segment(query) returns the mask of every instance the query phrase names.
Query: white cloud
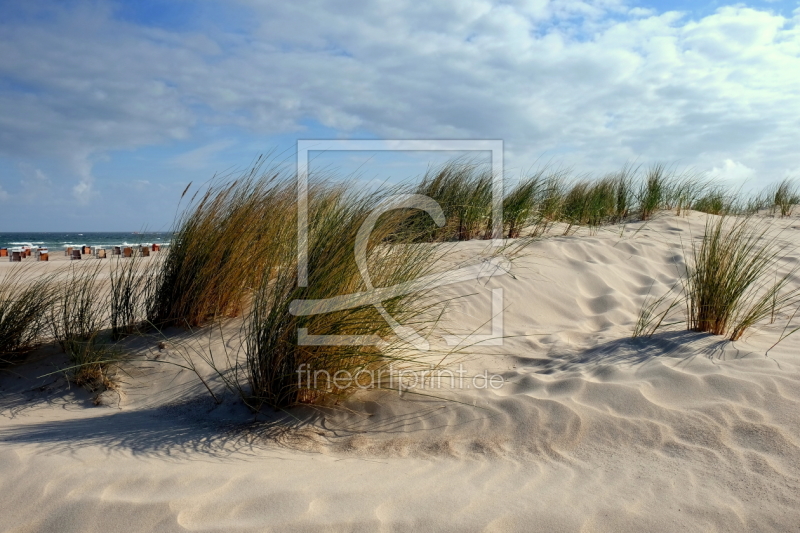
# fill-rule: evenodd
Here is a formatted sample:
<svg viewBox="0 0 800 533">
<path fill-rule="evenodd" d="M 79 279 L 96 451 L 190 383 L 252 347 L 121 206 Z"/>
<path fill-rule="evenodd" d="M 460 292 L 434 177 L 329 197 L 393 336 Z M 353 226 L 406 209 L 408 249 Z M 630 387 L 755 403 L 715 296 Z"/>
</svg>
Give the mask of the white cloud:
<svg viewBox="0 0 800 533">
<path fill-rule="evenodd" d="M 80 152 L 72 153 L 68 160 L 72 170 L 72 174 L 76 175 L 79 179 L 78 183 L 72 187 L 72 193 L 75 200 L 81 205 L 87 205 L 99 195 L 93 188 L 95 179 L 92 173 L 93 164 L 90 158 L 91 151 L 87 147 L 83 153 Z"/>
<path fill-rule="evenodd" d="M 658 14 L 617 1 L 543 0 L 496 3 L 486 0 L 390 1 L 355 4 L 342 0 L 317 2 L 314 8 L 292 2 L 239 2 L 251 12 L 246 30 L 226 31 L 221 25 L 196 32 L 170 32 L 118 21 L 95 4 L 52 9 L 51 23 L 37 17 L 22 23 L 0 25 L 0 77 L 11 81 L 0 90 L 0 153 L 8 158 L 59 157 L 68 162 L 68 179 L 77 198 L 91 197 L 94 185 L 91 162 L 100 154 L 189 138 L 200 129 L 205 139 L 233 129 L 261 136 L 298 131 L 311 120 L 341 132 L 365 132 L 389 138 L 504 138 L 510 167 L 524 168 L 542 155 L 559 157 L 578 170 L 608 170 L 631 160 L 658 160 L 733 173 L 742 160 L 755 175 L 767 176 L 800 166 L 796 148 L 800 99 L 796 89 L 800 62 L 800 21 L 741 6 L 720 8 L 715 14 L 696 20 L 675 12 Z M 175 157 L 171 163 L 185 169 L 200 169 L 214 162 L 214 155 L 231 145 L 222 139 Z"/>
<path fill-rule="evenodd" d="M 72 188 L 73 195 L 77 202 L 82 205 L 88 205 L 95 193 L 92 187 L 93 185 L 91 181 L 83 179 Z"/>
<path fill-rule="evenodd" d="M 710 177 L 720 180 L 741 182 L 753 178 L 755 175 L 755 170 L 740 162 L 729 159 L 726 159 L 723 163 L 721 167 L 713 167 L 709 173 Z"/>
</svg>

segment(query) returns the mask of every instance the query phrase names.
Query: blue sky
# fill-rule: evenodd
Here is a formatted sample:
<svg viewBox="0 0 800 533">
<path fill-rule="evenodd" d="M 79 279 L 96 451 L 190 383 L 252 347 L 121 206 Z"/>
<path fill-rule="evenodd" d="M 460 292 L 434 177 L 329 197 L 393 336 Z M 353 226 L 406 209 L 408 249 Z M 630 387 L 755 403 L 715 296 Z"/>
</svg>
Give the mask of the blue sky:
<svg viewBox="0 0 800 533">
<path fill-rule="evenodd" d="M 665 162 L 735 184 L 760 185 L 800 173 L 800 25 L 798 2 L 755 0 L 740 3 L 643 0 L 502 0 L 376 1 L 361 5 L 343 0 L 285 3 L 242 0 L 219 2 L 205 0 L 0 2 L 0 231 L 120 231 L 169 228 L 183 187 L 244 168 L 259 154 L 268 153 L 291 166 L 296 139 L 503 139 L 506 170 L 513 177 L 544 163 L 596 174 L 616 170 L 627 162 Z M 412 178 L 440 159 L 425 153 L 397 154 L 316 154 L 315 164 L 365 182 Z"/>
<path fill-rule="evenodd" d="M 722 0 L 717 0 L 709 2 L 693 0 L 644 0 L 631 3 L 634 5 L 656 10 L 657 12 L 676 11 L 680 11 L 691 15 L 695 17 L 704 17 L 712 14 L 722 7 L 734 5 L 741 5 L 763 10 L 770 11 L 787 17 L 791 17 L 793 12 L 798 6 L 797 1 L 781 0 L 759 0 L 748 2 L 735 3 Z"/>
</svg>

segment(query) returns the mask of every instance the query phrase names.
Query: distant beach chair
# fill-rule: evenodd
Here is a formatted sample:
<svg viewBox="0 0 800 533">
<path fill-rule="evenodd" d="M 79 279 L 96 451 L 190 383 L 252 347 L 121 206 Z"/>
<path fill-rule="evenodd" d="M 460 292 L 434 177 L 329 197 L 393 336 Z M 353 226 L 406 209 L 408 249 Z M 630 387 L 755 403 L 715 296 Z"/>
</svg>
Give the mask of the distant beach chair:
<svg viewBox="0 0 800 533">
<path fill-rule="evenodd" d="M 72 256 L 72 247 L 67 247 L 65 250 L 65 256 L 70 257 Z"/>
<path fill-rule="evenodd" d="M 132 256 L 132 248 L 128 247 L 125 247 L 123 250 L 123 256 L 127 258 L 133 257 Z"/>
<path fill-rule="evenodd" d="M 113 255 L 121 255 L 121 247 L 119 246 L 114 246 L 113 249 Z"/>
<path fill-rule="evenodd" d="M 152 246 L 152 250 L 155 252 L 160 251 L 160 245 L 154 243 Z"/>
<path fill-rule="evenodd" d="M 81 251 L 76 249 L 77 250 L 73 250 L 72 253 L 71 260 L 81 260 Z"/>
<path fill-rule="evenodd" d="M 13 262 L 21 262 L 22 252 L 20 251 L 12 251 L 12 253 L 10 257 L 10 261 Z"/>
<path fill-rule="evenodd" d="M 25 257 L 30 257 L 31 255 L 31 248 L 26 248 L 24 249 Z"/>
<path fill-rule="evenodd" d="M 37 260 L 40 261 L 49 261 L 49 253 L 48 249 L 39 249 L 37 252 Z"/>
<path fill-rule="evenodd" d="M 83 254 L 90 255 L 92 252 L 91 247 L 87 246 L 84 246 L 82 252 Z"/>
<path fill-rule="evenodd" d="M 149 247 L 145 246 L 141 248 L 141 256 L 144 257 L 149 257 L 150 253 L 150 251 Z"/>
<path fill-rule="evenodd" d="M 106 250 L 101 248 L 99 249 L 97 249 L 97 258 L 100 259 L 106 258 Z"/>
<path fill-rule="evenodd" d="M 8 249 L 6 248 L 0 248 L 0 257 L 7 257 L 8 255 Z"/>
</svg>

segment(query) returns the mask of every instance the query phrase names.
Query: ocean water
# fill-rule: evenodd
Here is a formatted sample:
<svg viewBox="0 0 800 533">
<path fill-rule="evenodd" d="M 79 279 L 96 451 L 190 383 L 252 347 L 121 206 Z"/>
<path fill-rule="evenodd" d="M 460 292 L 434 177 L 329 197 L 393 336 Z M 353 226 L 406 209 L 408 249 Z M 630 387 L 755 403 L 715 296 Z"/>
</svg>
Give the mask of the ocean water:
<svg viewBox="0 0 800 533">
<path fill-rule="evenodd" d="M 168 243 L 173 235 L 167 232 L 151 233 L 119 232 L 85 232 L 81 233 L 51 232 L 44 233 L 36 232 L 6 232 L 0 234 L 0 246 L 9 248 L 17 246 L 30 245 L 37 247 L 43 247 L 53 250 L 59 250 L 67 247 L 88 246 L 94 247 L 99 246 L 107 248 L 113 246 L 127 246 Z"/>
</svg>

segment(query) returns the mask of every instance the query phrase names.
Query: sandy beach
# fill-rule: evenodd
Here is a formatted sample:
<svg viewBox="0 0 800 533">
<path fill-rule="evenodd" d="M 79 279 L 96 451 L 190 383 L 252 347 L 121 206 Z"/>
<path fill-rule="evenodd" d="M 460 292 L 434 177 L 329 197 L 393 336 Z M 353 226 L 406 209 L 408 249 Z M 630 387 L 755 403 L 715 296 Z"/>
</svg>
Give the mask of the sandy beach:
<svg viewBox="0 0 800 533">
<path fill-rule="evenodd" d="M 674 290 L 687 244 L 701 236 L 707 214 L 691 212 L 685 217 L 662 212 L 652 220 L 549 238 L 528 244 L 525 254 L 513 262 L 511 272 L 447 287 L 457 298 L 431 341 L 443 346 L 442 334 L 490 333 L 490 289 L 503 288 L 503 345 L 469 347 L 452 356 L 451 368 L 462 365 L 467 376 L 500 375 L 499 387 L 449 386 L 408 391 L 361 391 L 337 406 L 300 407 L 288 413 L 270 412 L 255 417 L 231 396 L 216 405 L 193 372 L 168 363 L 184 364 L 186 354 L 207 350 L 221 359 L 238 348 L 240 320 L 231 319 L 219 330 L 193 335 L 175 328 L 166 331 L 163 347 L 152 337 L 131 337 L 121 343 L 131 355 L 117 390 L 104 392 L 98 407 L 89 393 L 53 373 L 65 359 L 53 348 L 36 351 L 25 364 L 3 373 L 0 383 L 0 528 L 4 531 L 656 531 L 792 531 L 800 522 L 800 336 L 791 335 L 772 349 L 789 316 L 754 329 L 737 342 L 686 330 L 684 324 L 661 329 L 651 338 L 630 338 L 645 296 Z M 786 227 L 781 238 L 800 245 L 800 218 L 791 217 L 772 221 Z M 458 242 L 451 259 L 475 255 L 485 242 Z M 780 259 L 781 268 L 792 268 L 800 259 L 796 252 Z M 212 370 L 201 364 L 198 370 L 218 389 Z M 3 261 L 0 270 L 20 267 Z M 65 265 L 52 261 L 47 270 Z"/>
</svg>

